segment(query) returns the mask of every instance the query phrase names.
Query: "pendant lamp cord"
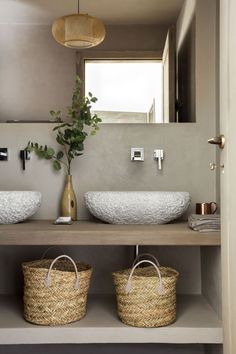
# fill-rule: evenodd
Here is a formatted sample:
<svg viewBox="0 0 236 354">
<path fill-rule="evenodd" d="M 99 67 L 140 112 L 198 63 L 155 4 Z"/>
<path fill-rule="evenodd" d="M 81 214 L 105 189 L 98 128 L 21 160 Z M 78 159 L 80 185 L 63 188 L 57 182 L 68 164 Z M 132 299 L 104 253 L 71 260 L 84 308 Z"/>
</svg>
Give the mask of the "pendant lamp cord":
<svg viewBox="0 0 236 354">
<path fill-rule="evenodd" d="M 80 1 L 78 0 L 78 12 L 79 14 L 80 5 Z"/>
</svg>

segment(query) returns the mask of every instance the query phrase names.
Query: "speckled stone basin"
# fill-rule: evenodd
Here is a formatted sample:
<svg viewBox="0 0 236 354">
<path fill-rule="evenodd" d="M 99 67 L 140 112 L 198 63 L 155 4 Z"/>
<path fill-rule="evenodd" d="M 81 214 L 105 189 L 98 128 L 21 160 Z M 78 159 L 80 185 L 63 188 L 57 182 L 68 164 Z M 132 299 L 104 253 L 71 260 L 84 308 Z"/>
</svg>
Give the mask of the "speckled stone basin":
<svg viewBox="0 0 236 354">
<path fill-rule="evenodd" d="M 187 209 L 190 203 L 190 194 L 187 192 L 167 192 L 163 191 L 143 192 L 120 192 L 116 191 L 112 192 L 101 191 L 101 192 L 92 191 L 85 194 L 85 202 L 90 212 L 97 218 L 105 222 L 112 224 L 164 224 L 174 220 L 182 216 Z"/>
<path fill-rule="evenodd" d="M 35 214 L 39 208 L 41 204 L 41 193 L 36 191 L 0 191 L 0 224 L 11 224 L 21 222 L 25 220 Z"/>
</svg>

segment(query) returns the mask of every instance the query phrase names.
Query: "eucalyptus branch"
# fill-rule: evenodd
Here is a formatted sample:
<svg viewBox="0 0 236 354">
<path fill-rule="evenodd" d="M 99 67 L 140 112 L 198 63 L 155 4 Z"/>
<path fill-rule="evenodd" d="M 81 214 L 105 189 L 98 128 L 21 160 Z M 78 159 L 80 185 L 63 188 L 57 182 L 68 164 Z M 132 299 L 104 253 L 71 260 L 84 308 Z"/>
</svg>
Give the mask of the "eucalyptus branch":
<svg viewBox="0 0 236 354">
<path fill-rule="evenodd" d="M 64 151 L 68 162 L 67 167 L 67 172 L 69 176 L 70 174 L 70 170 L 71 160 L 69 158 L 66 145 L 64 145 Z"/>
<path fill-rule="evenodd" d="M 90 135 L 95 135 L 99 128 L 99 124 L 102 120 L 97 115 L 92 113 L 91 110 L 92 103 L 94 103 L 98 100 L 89 91 L 88 97 L 82 96 L 82 82 L 78 76 L 77 76 L 72 98 L 72 102 L 71 106 L 67 108 L 67 119 L 69 122 L 62 122 L 60 111 L 50 111 L 52 118 L 59 123 L 53 130 L 57 133 L 56 138 L 57 143 L 62 146 L 63 151 L 59 150 L 56 154 L 53 148 L 40 145 L 36 143 L 29 142 L 26 148 L 27 150 L 35 152 L 38 157 L 53 161 L 53 166 L 55 170 L 60 170 L 63 163 L 69 175 L 71 172 L 71 163 L 74 158 L 82 155 L 84 150 L 84 142 L 88 135 L 85 130 L 85 126 L 90 127 Z"/>
<path fill-rule="evenodd" d="M 62 160 L 60 160 L 55 156 L 54 156 L 51 158 L 55 161 L 57 161 L 65 166 L 66 166 L 66 167 L 68 171 L 69 167 L 67 163 Z"/>
</svg>

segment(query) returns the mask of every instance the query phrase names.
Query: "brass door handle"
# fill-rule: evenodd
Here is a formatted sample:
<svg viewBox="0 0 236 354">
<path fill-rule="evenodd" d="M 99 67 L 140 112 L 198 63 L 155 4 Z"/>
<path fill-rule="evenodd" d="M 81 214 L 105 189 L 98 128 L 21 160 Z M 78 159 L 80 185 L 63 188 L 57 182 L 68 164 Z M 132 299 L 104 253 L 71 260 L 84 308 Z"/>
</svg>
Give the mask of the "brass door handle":
<svg viewBox="0 0 236 354">
<path fill-rule="evenodd" d="M 225 136 L 223 135 L 219 135 L 221 136 L 214 137 L 208 140 L 208 143 L 218 145 L 219 147 L 219 148 L 223 149 L 225 145 Z"/>
</svg>

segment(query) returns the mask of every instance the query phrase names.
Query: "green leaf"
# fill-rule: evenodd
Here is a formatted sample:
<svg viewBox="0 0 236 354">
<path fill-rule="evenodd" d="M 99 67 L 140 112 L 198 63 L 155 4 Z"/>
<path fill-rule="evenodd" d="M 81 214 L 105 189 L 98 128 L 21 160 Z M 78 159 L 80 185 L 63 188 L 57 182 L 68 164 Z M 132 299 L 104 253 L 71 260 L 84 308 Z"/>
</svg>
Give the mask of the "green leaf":
<svg viewBox="0 0 236 354">
<path fill-rule="evenodd" d="M 57 154 L 57 159 L 59 160 L 63 158 L 64 154 L 62 151 L 59 151 Z"/>
<path fill-rule="evenodd" d="M 59 161 L 55 160 L 54 162 L 53 160 L 53 168 L 57 171 L 61 170 L 61 163 Z"/>
<path fill-rule="evenodd" d="M 64 145 L 64 141 L 62 137 L 59 135 L 56 137 L 57 142 L 61 145 Z"/>
<path fill-rule="evenodd" d="M 39 158 L 46 158 L 46 153 L 44 151 L 38 150 L 37 149 L 36 154 Z"/>
<path fill-rule="evenodd" d="M 53 148 L 48 148 L 47 150 L 47 154 L 50 158 L 51 157 L 55 155 L 55 152 Z"/>
</svg>

